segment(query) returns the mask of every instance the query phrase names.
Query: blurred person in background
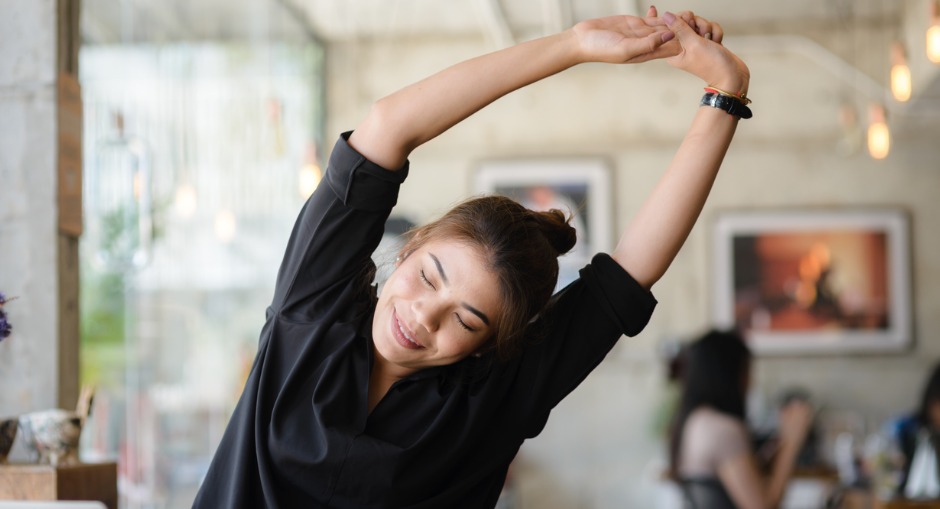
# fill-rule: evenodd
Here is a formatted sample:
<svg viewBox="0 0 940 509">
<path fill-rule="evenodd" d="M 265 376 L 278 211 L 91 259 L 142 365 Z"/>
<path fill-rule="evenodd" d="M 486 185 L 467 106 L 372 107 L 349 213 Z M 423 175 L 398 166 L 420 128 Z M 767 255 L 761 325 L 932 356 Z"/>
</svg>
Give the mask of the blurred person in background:
<svg viewBox="0 0 940 509">
<path fill-rule="evenodd" d="M 893 437 L 903 456 L 903 474 L 897 492 L 911 496 L 915 496 L 926 489 L 908 486 L 912 476 L 912 468 L 918 447 L 926 447 L 928 452 L 932 451 L 935 458 L 940 442 L 940 362 L 934 367 L 923 388 L 918 409 L 913 413 L 907 415 L 895 421 L 892 426 Z M 935 487 L 940 480 L 932 479 L 931 485 Z M 935 471 L 928 474 L 936 478 Z M 936 487 L 931 489 L 936 492 Z M 919 466 L 922 470 L 925 466 Z M 924 484 L 923 479 L 920 484 Z"/>
<path fill-rule="evenodd" d="M 682 361 L 681 398 L 672 426 L 670 441 L 670 474 L 681 487 L 686 509 L 760 509 L 777 507 L 780 503 L 813 419 L 811 407 L 804 399 L 791 399 L 779 409 L 777 448 L 768 469 L 763 469 L 753 446 L 753 440 L 746 422 L 746 398 L 750 383 L 752 355 L 738 332 L 712 330 L 686 347 Z"/>
</svg>

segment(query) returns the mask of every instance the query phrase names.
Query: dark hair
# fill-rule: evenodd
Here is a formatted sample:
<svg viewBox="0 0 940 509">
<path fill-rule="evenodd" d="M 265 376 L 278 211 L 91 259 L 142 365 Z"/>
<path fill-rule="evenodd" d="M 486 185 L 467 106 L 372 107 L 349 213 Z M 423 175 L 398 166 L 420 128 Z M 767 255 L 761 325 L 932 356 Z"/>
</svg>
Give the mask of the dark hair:
<svg viewBox="0 0 940 509">
<path fill-rule="evenodd" d="M 930 404 L 936 402 L 940 402 L 940 363 L 934 367 L 928 380 L 923 390 L 920 406 L 918 410 L 917 417 L 923 426 L 932 426 L 930 419 Z"/>
<path fill-rule="evenodd" d="M 545 212 L 529 210 L 510 198 L 499 196 L 484 196 L 470 199 L 458 204 L 438 220 L 413 230 L 400 253 L 403 259 L 428 242 L 434 240 L 453 240 L 467 242 L 481 248 L 490 270 L 495 273 L 499 282 L 502 311 L 494 320 L 495 334 L 487 346 L 495 350 L 501 359 L 508 359 L 523 349 L 525 339 L 532 336 L 529 325 L 545 308 L 555 288 L 559 271 L 557 257 L 572 249 L 576 241 L 576 232 L 563 212 L 556 209 Z"/>
<path fill-rule="evenodd" d="M 740 334 L 735 331 L 711 330 L 685 348 L 682 361 L 682 390 L 680 403 L 672 422 L 670 445 L 670 468 L 672 475 L 677 476 L 679 455 L 683 430 L 686 420 L 693 411 L 701 406 L 708 406 L 744 421 L 746 411 L 745 404 L 746 390 L 745 383 L 749 368 L 751 355 Z"/>
</svg>

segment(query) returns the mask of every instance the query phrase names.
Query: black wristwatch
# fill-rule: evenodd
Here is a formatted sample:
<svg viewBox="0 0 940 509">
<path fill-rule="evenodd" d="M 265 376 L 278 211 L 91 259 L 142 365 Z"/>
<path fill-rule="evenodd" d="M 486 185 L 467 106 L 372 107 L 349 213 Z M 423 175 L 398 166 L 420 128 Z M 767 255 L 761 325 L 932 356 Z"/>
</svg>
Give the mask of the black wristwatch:
<svg viewBox="0 0 940 509">
<path fill-rule="evenodd" d="M 728 113 L 739 117 L 743 119 L 748 119 L 752 117 L 752 110 L 738 98 L 711 92 L 707 92 L 703 96 L 699 105 L 715 107 Z"/>
</svg>

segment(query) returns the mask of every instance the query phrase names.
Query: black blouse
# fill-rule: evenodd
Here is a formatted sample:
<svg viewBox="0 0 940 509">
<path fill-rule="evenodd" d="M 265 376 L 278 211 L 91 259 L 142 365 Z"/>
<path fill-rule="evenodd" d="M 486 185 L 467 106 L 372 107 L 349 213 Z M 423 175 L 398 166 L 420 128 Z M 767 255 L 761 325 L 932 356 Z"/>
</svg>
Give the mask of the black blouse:
<svg viewBox="0 0 940 509">
<path fill-rule="evenodd" d="M 383 228 L 409 167 L 393 173 L 370 162 L 348 145 L 346 132 L 335 146 L 323 181 L 303 208 L 290 237 L 251 373 L 194 504 L 195 508 L 482 508 L 495 506 L 509 465 L 524 440 L 540 434 L 552 409 L 594 369 L 623 334 L 635 335 L 646 326 L 657 301 L 606 254 L 597 255 L 580 273 L 580 278 L 554 296 L 553 309 L 543 320 L 549 335 L 509 362 L 471 357 L 453 365 L 426 369 L 395 383 L 370 415 L 368 411 L 368 380 L 373 359 L 371 324 L 375 302 L 370 279 L 374 266 L 370 257 L 383 236 Z"/>
</svg>

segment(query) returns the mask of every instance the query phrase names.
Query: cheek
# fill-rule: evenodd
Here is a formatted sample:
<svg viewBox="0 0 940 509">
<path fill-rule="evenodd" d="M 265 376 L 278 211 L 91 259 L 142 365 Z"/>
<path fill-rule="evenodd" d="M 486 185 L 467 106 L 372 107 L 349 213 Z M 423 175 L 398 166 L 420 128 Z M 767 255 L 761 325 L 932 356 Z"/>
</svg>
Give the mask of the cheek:
<svg viewBox="0 0 940 509">
<path fill-rule="evenodd" d="M 394 295 L 408 295 L 413 294 L 415 290 L 413 281 L 405 275 L 407 270 L 399 266 L 389 277 L 385 284 L 385 291 L 389 291 Z"/>
<path fill-rule="evenodd" d="M 460 360 L 480 350 L 486 343 L 485 339 L 474 340 L 463 337 L 457 337 L 451 334 L 449 334 L 438 340 L 438 349 L 441 354 L 452 358 L 455 360 Z"/>
</svg>

